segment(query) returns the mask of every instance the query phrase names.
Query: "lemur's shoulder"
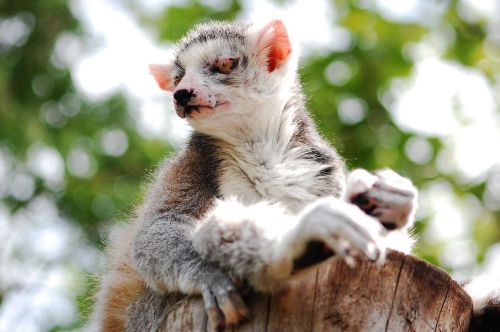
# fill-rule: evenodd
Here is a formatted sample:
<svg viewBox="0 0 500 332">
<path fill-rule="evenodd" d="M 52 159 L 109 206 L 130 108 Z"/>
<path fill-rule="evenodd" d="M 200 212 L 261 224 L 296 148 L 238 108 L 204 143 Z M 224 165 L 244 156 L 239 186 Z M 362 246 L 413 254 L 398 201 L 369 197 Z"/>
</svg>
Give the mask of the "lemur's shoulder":
<svg viewBox="0 0 500 332">
<path fill-rule="evenodd" d="M 320 134 L 317 127 L 306 108 L 303 94 L 299 83 L 297 83 L 297 87 L 292 97 L 285 106 L 285 108 L 295 108 L 294 115 L 295 131 L 292 140 L 295 144 L 305 146 L 307 151 L 305 157 L 311 159 L 320 164 L 329 165 L 322 171 L 322 175 L 331 175 L 325 179 L 331 182 L 330 184 L 334 189 L 332 193 L 335 197 L 340 197 L 344 190 L 344 184 L 347 171 L 344 160 L 335 148 L 326 140 Z"/>
<path fill-rule="evenodd" d="M 220 196 L 218 181 L 220 168 L 213 137 L 195 132 L 190 138 L 186 146 L 179 152 L 166 158 L 158 169 L 152 180 L 142 211 L 147 211 L 148 215 L 141 218 L 157 218 L 169 213 L 186 213 L 196 218 L 201 217 L 212 205 L 214 200 Z"/>
</svg>

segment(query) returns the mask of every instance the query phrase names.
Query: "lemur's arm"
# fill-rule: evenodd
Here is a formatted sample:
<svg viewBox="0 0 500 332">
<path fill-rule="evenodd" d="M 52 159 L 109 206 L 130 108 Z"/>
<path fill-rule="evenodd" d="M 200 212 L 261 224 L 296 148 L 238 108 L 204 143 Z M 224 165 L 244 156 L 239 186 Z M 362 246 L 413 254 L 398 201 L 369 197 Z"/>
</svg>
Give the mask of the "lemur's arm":
<svg viewBox="0 0 500 332">
<path fill-rule="evenodd" d="M 194 135 L 186 151 L 162 167 L 153 183 L 149 197 L 139 214 L 139 224 L 132 250 L 134 266 L 150 288 L 161 293 L 178 291 L 189 294 L 202 294 L 213 327 L 223 324 L 234 324 L 248 314 L 247 308 L 236 292 L 236 288 L 228 274 L 215 264 L 203 260 L 193 246 L 190 236 L 204 216 L 214 203 L 217 195 L 217 187 L 215 183 L 215 174 L 211 173 L 215 162 L 209 145 L 203 143 L 207 138 L 201 135 Z"/>
<path fill-rule="evenodd" d="M 353 256 L 359 254 L 375 261 L 381 261 L 384 256 L 384 246 L 381 242 L 382 227 L 376 220 L 357 207 L 334 197 L 326 197 L 310 205 L 297 215 L 288 214 L 278 206 L 264 203 L 246 206 L 231 200 L 217 200 L 218 192 L 216 178 L 217 161 L 206 136 L 195 134 L 187 150 L 181 155 L 163 167 L 153 184 L 152 191 L 140 214 L 140 221 L 133 247 L 134 266 L 149 286 L 156 291 L 179 291 L 190 294 L 202 294 L 212 327 L 236 323 L 248 314 L 247 308 L 237 293 L 234 279 L 246 280 L 257 290 L 268 291 L 279 288 L 284 280 L 290 277 L 295 261 L 303 255 L 310 241 L 322 241 L 339 257 L 343 257 L 349 262 Z"/>
<path fill-rule="evenodd" d="M 187 294 L 202 294 L 212 327 L 236 323 L 248 315 L 248 311 L 244 303 L 239 296 L 233 281 L 223 269 L 215 264 L 202 259 L 198 252 L 194 250 L 190 235 L 194 228 L 194 221 L 188 216 L 166 214 L 162 218 L 146 222 L 138 234 L 135 242 L 134 251 L 135 266 L 148 285 L 157 291 L 180 291 Z"/>
<path fill-rule="evenodd" d="M 137 234 L 133 252 L 136 268 L 150 287 L 159 291 L 166 290 L 202 294 L 212 327 L 236 323 L 249 314 L 234 285 L 234 279 L 246 280 L 253 288 L 263 291 L 272 291 L 280 288 L 285 280 L 291 276 L 295 263 L 306 251 L 307 245 L 315 241 L 322 242 L 338 256 L 352 262 L 354 255 L 361 255 L 373 261 L 383 261 L 385 250 L 383 227 L 375 218 L 366 214 L 358 207 L 334 197 L 326 197 L 310 205 L 297 215 L 288 214 L 281 207 L 263 202 L 246 207 L 233 200 L 217 201 L 214 184 L 210 182 L 210 162 L 198 156 L 189 155 L 177 159 L 173 166 L 167 166 L 159 181 L 163 194 L 155 193 L 156 201 L 147 203 L 148 213 L 143 213 L 144 220 Z M 378 174 L 371 184 L 362 190 L 365 195 L 376 197 L 375 203 L 386 212 L 381 214 L 367 211 L 381 218 L 382 223 L 389 221 L 386 217 L 397 216 L 401 219 L 390 219 L 398 228 L 407 226 L 414 209 L 413 203 L 406 201 L 408 193 L 396 181 L 387 193 L 372 189 L 377 180 L 383 184 L 387 176 Z M 348 186 L 349 194 L 361 188 L 358 183 L 355 189 Z M 190 170 L 190 178 L 182 174 Z M 185 163 L 193 163 L 189 168 Z M 364 174 L 363 181 L 369 178 Z"/>
<path fill-rule="evenodd" d="M 280 206 L 261 203 L 245 207 L 236 201 L 219 201 L 205 222 L 193 233 L 192 238 L 195 248 L 205 259 L 225 268 L 234 276 L 248 281 L 254 289 L 262 291 L 275 291 L 284 285 L 283 281 L 291 276 L 295 261 L 305 253 L 307 245 L 314 241 L 322 242 L 338 256 L 352 262 L 354 256 L 361 255 L 373 261 L 383 262 L 385 249 L 382 243 L 382 238 L 385 232 L 380 224 L 357 207 L 330 196 L 319 200 L 306 207 L 299 215 L 288 215 Z"/>
<path fill-rule="evenodd" d="M 295 263 L 305 253 L 307 244 L 317 241 L 322 242 L 338 256 L 352 262 L 352 255 L 360 254 L 372 260 L 383 260 L 385 247 L 408 252 L 412 244 L 407 229 L 412 225 L 416 204 L 416 190 L 410 181 L 389 170 L 384 170 L 372 174 L 362 170 L 356 170 L 348 176 L 347 198 L 357 205 L 329 196 L 311 204 L 297 215 L 286 214 L 279 206 L 261 203 L 246 207 L 235 201 L 218 201 L 205 222 L 197 228 L 192 237 L 195 248 L 205 259 L 225 268 L 235 276 L 247 280 L 256 290 L 269 291 L 278 289 L 291 274 Z M 393 232 L 387 233 L 382 230 L 382 225 Z"/>
<path fill-rule="evenodd" d="M 194 247 L 203 259 L 223 268 L 234 278 L 246 280 L 254 289 L 267 292 L 279 290 L 290 277 L 301 258 L 307 253 L 309 244 L 319 242 L 328 248 L 338 257 L 352 263 L 355 256 L 362 256 L 373 261 L 383 262 L 386 246 L 409 252 L 412 242 L 407 233 L 407 228 L 412 224 L 416 201 L 416 191 L 409 181 L 390 171 L 384 171 L 373 174 L 363 171 L 356 171 L 349 178 L 348 193 L 355 196 L 363 194 L 369 202 L 357 202 L 368 214 L 355 205 L 332 196 L 325 197 L 309 205 L 297 215 L 289 214 L 279 206 L 263 202 L 248 206 L 244 206 L 235 200 L 218 200 L 204 221 L 193 232 L 190 237 Z M 219 310 L 216 300 L 208 295 L 205 299 L 209 315 L 216 315 Z M 382 224 L 394 231 L 387 234 L 383 229 Z M 230 310 L 225 309 L 224 315 L 230 314 Z M 395 240 L 395 233 L 400 239 Z"/>
</svg>

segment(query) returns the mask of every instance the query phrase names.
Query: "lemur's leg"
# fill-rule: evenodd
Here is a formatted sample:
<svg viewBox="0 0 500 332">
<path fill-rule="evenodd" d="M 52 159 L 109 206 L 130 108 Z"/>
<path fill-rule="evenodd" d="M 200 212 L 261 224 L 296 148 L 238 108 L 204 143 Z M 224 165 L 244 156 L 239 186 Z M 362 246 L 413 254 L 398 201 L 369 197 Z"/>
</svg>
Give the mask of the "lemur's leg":
<svg viewBox="0 0 500 332">
<path fill-rule="evenodd" d="M 192 239 L 195 248 L 203 258 L 227 269 L 233 277 L 247 280 L 254 289 L 262 291 L 275 291 L 283 286 L 284 282 L 293 273 L 294 261 L 303 255 L 309 243 L 317 240 L 332 249 L 337 257 L 343 258 L 348 262 L 353 262 L 355 256 L 365 257 L 372 261 L 383 262 L 385 255 L 385 249 L 382 238 L 386 231 L 375 219 L 367 215 L 357 207 L 333 197 L 328 197 L 319 200 L 306 208 L 298 215 L 288 215 L 278 206 L 264 203 L 248 206 L 244 206 L 235 201 L 220 201 L 210 216 L 193 234 Z"/>
<path fill-rule="evenodd" d="M 389 169 L 385 169 L 371 173 L 361 169 L 357 169 L 349 174 L 347 182 L 347 189 L 346 196 L 348 201 L 356 205 L 366 213 L 378 219 L 386 229 L 390 230 L 399 229 L 407 229 L 412 225 L 417 205 L 417 191 L 410 180 L 401 176 Z"/>
</svg>

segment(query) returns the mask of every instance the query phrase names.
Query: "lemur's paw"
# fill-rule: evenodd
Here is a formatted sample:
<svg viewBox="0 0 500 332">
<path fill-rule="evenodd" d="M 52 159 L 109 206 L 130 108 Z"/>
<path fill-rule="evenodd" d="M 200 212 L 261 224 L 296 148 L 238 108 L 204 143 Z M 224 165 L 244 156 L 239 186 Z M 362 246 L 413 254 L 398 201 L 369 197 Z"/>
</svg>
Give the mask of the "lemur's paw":
<svg viewBox="0 0 500 332">
<path fill-rule="evenodd" d="M 417 204 L 417 191 L 410 180 L 401 176 L 390 169 L 383 169 L 372 174 L 362 169 L 357 169 L 350 173 L 347 182 L 347 195 L 349 202 L 355 204 L 367 214 L 372 216 L 378 219 L 386 229 L 390 230 L 402 228 L 411 224 L 413 220 Z"/>
<path fill-rule="evenodd" d="M 338 200 L 330 199 L 322 200 L 304 215 L 302 221 L 301 235 L 308 241 L 313 240 L 318 240 L 324 242 L 334 253 L 338 257 L 342 258 L 349 264 L 354 264 L 354 257 L 365 257 L 371 261 L 381 264 L 384 262 L 386 249 L 383 243 L 382 238 L 386 231 L 376 220 L 366 214 L 356 206 Z"/>
<path fill-rule="evenodd" d="M 217 272 L 212 274 L 203 281 L 202 294 L 210 326 L 210 331 L 221 331 L 227 326 L 235 325 L 249 316 L 249 311 L 246 305 L 238 293 L 232 281 L 225 272 L 217 269 Z"/>
</svg>

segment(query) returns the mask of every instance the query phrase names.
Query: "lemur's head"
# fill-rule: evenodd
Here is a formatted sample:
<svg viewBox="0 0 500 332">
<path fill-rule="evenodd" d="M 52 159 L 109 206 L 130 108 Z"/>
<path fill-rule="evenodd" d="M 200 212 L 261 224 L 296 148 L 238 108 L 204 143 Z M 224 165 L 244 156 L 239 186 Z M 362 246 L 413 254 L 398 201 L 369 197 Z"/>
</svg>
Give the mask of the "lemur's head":
<svg viewBox="0 0 500 332">
<path fill-rule="evenodd" d="M 178 44 L 172 62 L 164 65 L 150 65 L 150 69 L 160 88 L 173 93 L 175 110 L 180 117 L 187 118 L 194 127 L 203 131 L 216 129 L 216 123 L 231 121 L 233 122 L 242 121 L 242 116 L 262 116 L 266 112 L 277 112 L 281 111 L 290 95 L 290 89 L 294 82 L 296 74 L 296 61 L 291 59 L 292 46 L 284 24 L 279 20 L 274 20 L 259 28 L 248 24 L 219 22 L 200 24 L 190 31 Z"/>
</svg>

